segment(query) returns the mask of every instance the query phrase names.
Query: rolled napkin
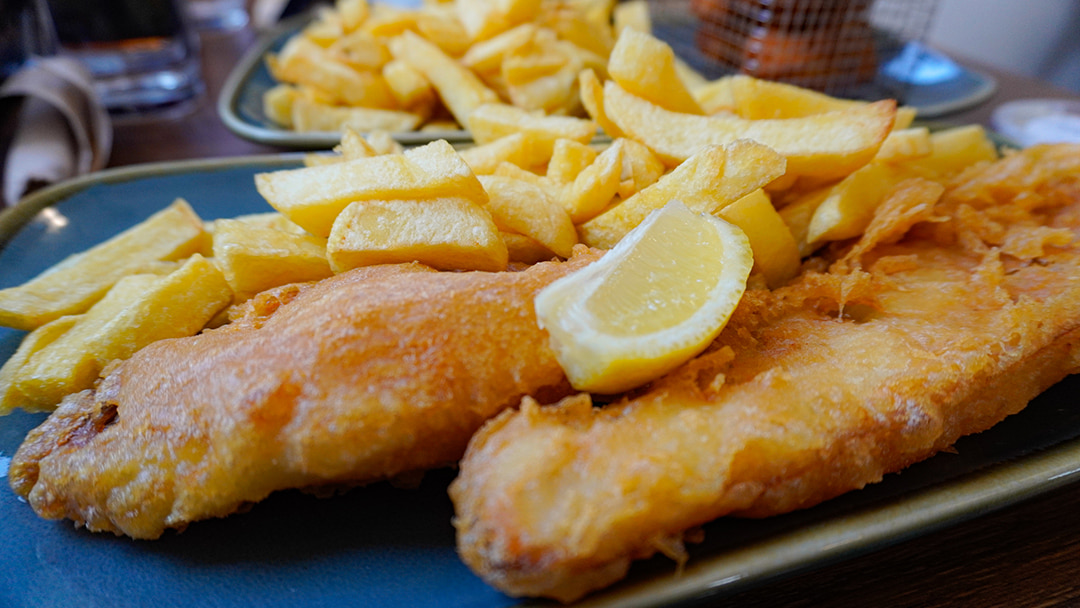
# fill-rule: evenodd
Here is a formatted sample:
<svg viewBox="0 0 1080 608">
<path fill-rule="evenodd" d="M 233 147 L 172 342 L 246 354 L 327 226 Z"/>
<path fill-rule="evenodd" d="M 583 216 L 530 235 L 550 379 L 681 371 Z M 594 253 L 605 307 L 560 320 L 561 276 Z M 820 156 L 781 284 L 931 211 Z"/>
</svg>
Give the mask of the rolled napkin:
<svg viewBox="0 0 1080 608">
<path fill-rule="evenodd" d="M 0 174 L 2 186 L 0 208 L 16 204 L 25 195 L 40 187 L 104 168 L 111 150 L 112 128 L 108 115 L 95 93 L 91 76 L 82 64 L 68 57 L 34 58 L 6 81 L 0 89 L 0 151 L 2 155 Z"/>
</svg>

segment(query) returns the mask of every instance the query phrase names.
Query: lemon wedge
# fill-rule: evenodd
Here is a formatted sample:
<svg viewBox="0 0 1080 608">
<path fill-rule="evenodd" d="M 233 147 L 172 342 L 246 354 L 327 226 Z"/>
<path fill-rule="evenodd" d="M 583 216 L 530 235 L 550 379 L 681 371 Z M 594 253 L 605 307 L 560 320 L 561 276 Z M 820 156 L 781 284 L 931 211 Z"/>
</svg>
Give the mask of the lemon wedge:
<svg viewBox="0 0 1080 608">
<path fill-rule="evenodd" d="M 548 331 L 550 343 L 571 384 L 578 390 L 607 394 L 625 391 L 655 379 L 700 353 L 723 329 L 742 296 L 754 260 L 749 240 L 737 226 L 715 216 L 691 212 L 684 204 L 674 201 L 653 212 L 600 260 L 547 286 L 534 299 L 539 326 Z"/>
</svg>

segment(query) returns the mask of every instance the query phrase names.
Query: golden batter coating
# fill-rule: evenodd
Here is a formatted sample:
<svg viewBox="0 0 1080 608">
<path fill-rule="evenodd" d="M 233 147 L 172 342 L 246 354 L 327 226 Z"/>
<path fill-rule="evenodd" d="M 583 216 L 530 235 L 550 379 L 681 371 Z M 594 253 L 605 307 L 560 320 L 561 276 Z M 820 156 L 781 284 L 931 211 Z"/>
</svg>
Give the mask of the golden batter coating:
<svg viewBox="0 0 1080 608">
<path fill-rule="evenodd" d="M 41 426 L 30 433 L 12 461 L 9 474 L 12 487 L 44 518 L 69 518 L 93 530 L 105 530 L 150 539 L 195 520 L 224 516 L 279 489 L 380 480 L 407 472 L 456 463 L 480 423 L 528 395 L 555 401 L 571 389 L 534 319 L 533 294 L 553 280 L 595 258 L 584 253 L 568 263 L 543 263 L 521 272 L 483 273 L 439 273 L 418 264 L 361 268 L 318 283 L 280 288 L 256 296 L 233 324 L 193 337 L 155 343 L 113 368 L 94 390 L 70 396 Z"/>
<path fill-rule="evenodd" d="M 507 411 L 485 425 L 472 440 L 452 489 L 460 555 L 484 580 L 511 595 L 547 596 L 568 602 L 623 577 L 631 561 L 661 552 L 682 560 L 684 535 L 704 523 L 724 515 L 767 516 L 810 506 L 865 485 L 951 446 L 959 437 L 987 429 L 1080 366 L 1080 175 L 1080 146 L 1037 147 L 965 172 L 926 210 L 895 200 L 882 209 L 861 242 L 845 244 L 805 263 L 803 274 L 783 289 L 749 291 L 720 337 L 705 353 L 645 389 L 602 408 L 582 394 L 544 408 L 527 399 L 519 411 Z M 918 181 L 906 185 L 917 200 L 936 199 L 933 189 Z"/>
</svg>

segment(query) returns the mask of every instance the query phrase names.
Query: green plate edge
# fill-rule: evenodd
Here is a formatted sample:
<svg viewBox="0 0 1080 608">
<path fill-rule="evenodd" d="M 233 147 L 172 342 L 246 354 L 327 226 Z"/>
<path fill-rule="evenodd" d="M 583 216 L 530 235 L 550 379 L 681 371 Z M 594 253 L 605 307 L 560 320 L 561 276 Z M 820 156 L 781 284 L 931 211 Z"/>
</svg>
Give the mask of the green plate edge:
<svg viewBox="0 0 1080 608">
<path fill-rule="evenodd" d="M 722 590 L 727 594 L 748 588 L 782 575 L 819 568 L 880 549 L 997 511 L 1076 482 L 1080 475 L 1080 440 L 1073 440 L 1014 461 L 997 465 L 888 502 L 881 506 L 866 508 L 804 528 L 781 533 L 764 540 L 714 556 L 697 556 L 685 566 L 681 575 L 660 577 L 616 589 L 592 601 L 587 600 L 575 605 L 584 608 L 642 608 L 689 601 Z"/>
<path fill-rule="evenodd" d="M 249 84 L 267 52 L 301 29 L 313 16 L 308 13 L 302 13 L 284 20 L 261 36 L 239 61 L 227 77 L 217 102 L 217 113 L 227 129 L 242 138 L 254 142 L 287 148 L 315 150 L 332 148 L 340 142 L 341 132 L 298 132 L 272 126 L 256 124 L 242 118 L 239 109 L 240 97 Z M 465 130 L 447 130 L 443 131 L 415 131 L 391 133 L 394 139 L 404 145 L 418 145 L 441 139 L 451 142 L 471 142 L 471 135 Z"/>
</svg>

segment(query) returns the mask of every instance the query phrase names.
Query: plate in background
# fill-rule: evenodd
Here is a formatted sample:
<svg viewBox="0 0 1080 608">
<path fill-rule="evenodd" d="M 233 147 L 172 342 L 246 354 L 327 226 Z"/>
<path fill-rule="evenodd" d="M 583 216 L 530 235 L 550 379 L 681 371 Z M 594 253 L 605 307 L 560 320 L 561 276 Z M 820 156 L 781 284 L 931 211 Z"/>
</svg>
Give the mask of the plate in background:
<svg viewBox="0 0 1080 608">
<path fill-rule="evenodd" d="M 259 143 L 287 148 L 313 150 L 332 148 L 340 142 L 341 132 L 299 132 L 283 128 L 272 121 L 265 114 L 262 101 L 264 93 L 279 83 L 270 74 L 263 59 L 267 53 L 279 51 L 286 42 L 311 20 L 311 14 L 300 14 L 284 21 L 263 35 L 235 66 L 224 84 L 217 103 L 217 113 L 227 128 L 235 134 L 245 139 Z M 392 133 L 394 139 L 404 145 L 418 145 L 441 139 L 451 142 L 472 141 L 469 132 L 462 130 L 439 130 L 435 131 L 415 131 Z"/>
<path fill-rule="evenodd" d="M 511 599 L 488 587 L 462 564 L 455 553 L 451 505 L 445 492 L 453 471 L 433 471 L 415 491 L 378 483 L 325 500 L 294 491 L 279 491 L 244 514 L 194 523 L 183 533 L 170 532 L 157 541 L 137 541 L 73 528 L 70 522 L 42 521 L 2 483 L 0 487 L 0 605 L 51 607 L 181 605 L 233 607 L 339 606 L 344 605 L 438 607 L 552 605 Z M 689 547 L 690 560 L 679 576 L 672 561 L 659 557 L 634 564 L 627 579 L 579 604 L 595 608 L 665 606 L 727 595 L 793 571 L 810 569 L 899 542 L 1080 480 L 1080 408 L 1073 407 L 1080 377 L 1072 377 L 1051 388 L 1023 411 L 986 432 L 959 440 L 956 453 L 943 453 L 876 484 L 803 511 L 762 520 L 721 519 L 705 526 L 705 542 Z M 290 155 L 148 165 L 108 171 L 40 191 L 15 208 L 0 214 L 0 289 L 26 281 L 68 255 L 83 250 L 136 223 L 181 195 L 205 220 L 270 210 L 252 184 L 255 173 L 299 166 L 299 156 Z M 27 432 L 45 417 L 20 411 L 0 419 L 0 475 L 6 483 L 7 463 Z M 24 333 L 0 327 L 0 362 L 10 357 Z"/>
<path fill-rule="evenodd" d="M 903 57 L 894 57 L 882 65 L 874 81 L 852 91 L 852 97 L 865 99 L 896 98 L 906 105 L 916 108 L 920 119 L 935 119 L 979 105 L 989 99 L 997 91 L 997 81 L 990 75 L 970 69 L 956 63 L 943 53 L 913 42 L 904 46 Z M 262 105 L 262 95 L 278 82 L 270 75 L 263 59 L 267 52 L 276 52 L 313 17 L 309 13 L 302 13 L 285 20 L 264 35 L 237 64 L 224 84 L 217 106 L 218 115 L 229 130 L 243 138 L 260 143 L 296 149 L 329 149 L 339 143 L 341 134 L 337 132 L 296 132 L 277 125 L 267 118 Z M 695 35 L 700 24 L 683 1 L 655 3 L 651 6 L 653 34 L 671 46 L 678 56 L 708 79 L 718 78 L 732 72 L 703 53 L 695 41 Z M 441 138 L 454 143 L 472 141 L 467 130 L 441 131 L 415 131 L 394 133 L 393 138 L 405 145 L 422 144 Z M 947 77 L 911 79 L 912 66 L 921 66 L 917 72 L 933 71 L 940 74 L 943 66 L 948 68 Z M 910 65 L 905 69 L 896 68 L 905 59 Z"/>
</svg>

